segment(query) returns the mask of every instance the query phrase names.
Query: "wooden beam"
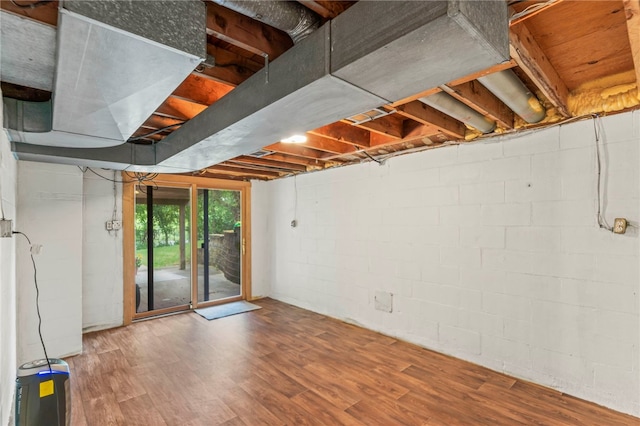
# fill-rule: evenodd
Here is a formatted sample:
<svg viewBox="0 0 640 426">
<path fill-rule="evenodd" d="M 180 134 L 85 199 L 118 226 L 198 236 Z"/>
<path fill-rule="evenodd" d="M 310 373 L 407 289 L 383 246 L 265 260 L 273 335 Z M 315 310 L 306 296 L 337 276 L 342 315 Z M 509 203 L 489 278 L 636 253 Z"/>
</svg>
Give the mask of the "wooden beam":
<svg viewBox="0 0 640 426">
<path fill-rule="evenodd" d="M 544 95 L 556 108 L 560 114 L 566 117 L 570 117 L 571 115 L 567 106 L 568 102 L 569 91 L 551 63 L 532 35 L 524 22 L 510 28 L 510 53 L 520 67 L 541 91 Z"/>
<path fill-rule="evenodd" d="M 545 3 L 539 8 L 532 12 L 518 18 L 514 19 L 509 22 L 509 25 L 512 26 L 516 25 L 548 9 L 561 3 L 563 0 L 556 0 L 552 2 L 539 1 L 539 5 Z"/>
<path fill-rule="evenodd" d="M 308 132 L 307 133 L 332 139 L 344 143 L 360 147 L 370 147 L 370 133 L 368 130 L 362 129 L 352 125 L 340 122 L 335 122 L 337 123 L 330 124 Z"/>
<path fill-rule="evenodd" d="M 464 138 L 466 130 L 466 126 L 461 122 L 419 101 L 414 101 L 397 107 L 398 114 L 405 116 L 425 125 L 433 126 L 440 131 L 458 139 Z"/>
<path fill-rule="evenodd" d="M 207 44 L 207 53 L 215 58 L 215 66 L 211 68 L 201 66 L 196 72 L 206 75 L 207 77 L 219 82 L 233 86 L 239 85 L 258 71 L 264 66 L 264 62 L 258 63 L 241 55 L 211 44 Z"/>
<path fill-rule="evenodd" d="M 290 48 L 293 44 L 292 40 L 286 33 L 212 2 L 206 2 L 207 12 L 206 28 L 208 34 L 251 52 L 273 60 Z"/>
<path fill-rule="evenodd" d="M 264 147 L 264 149 L 277 152 L 282 154 L 286 154 L 295 156 L 308 158 L 314 160 L 321 160 L 323 156 L 323 152 L 314 149 L 308 148 L 302 145 L 292 144 L 275 143 L 271 145 Z"/>
<path fill-rule="evenodd" d="M 243 175 L 250 174 L 255 176 L 272 177 L 279 177 L 282 175 L 280 172 L 270 171 L 262 171 L 241 167 L 234 167 L 226 165 L 214 165 L 206 168 L 206 171 L 211 172 L 219 172 L 227 174 L 236 175 Z"/>
<path fill-rule="evenodd" d="M 197 74 L 191 74 L 185 79 L 177 89 L 173 92 L 173 96 L 179 97 L 183 99 L 190 100 L 206 106 L 209 106 L 221 98 L 234 88 L 233 86 L 221 83 Z"/>
<path fill-rule="evenodd" d="M 355 125 L 360 128 L 396 139 L 397 140 L 402 139 L 402 118 L 396 115 L 387 115 L 376 119 Z M 349 124 L 349 121 L 343 121 L 344 123 Z"/>
<path fill-rule="evenodd" d="M 290 155 L 279 153 L 273 153 L 261 158 L 277 161 L 298 165 L 307 166 L 318 166 L 318 159 L 311 159 L 294 155 Z"/>
<path fill-rule="evenodd" d="M 307 134 L 307 141 L 303 145 L 307 147 L 315 149 L 326 152 L 338 154 L 345 154 L 353 152 L 356 150 L 352 145 L 346 144 L 335 140 L 312 134 Z"/>
<path fill-rule="evenodd" d="M 636 78 L 637 94 L 638 99 L 640 100 L 640 0 L 623 0 L 623 4 L 625 9 L 627 28 L 635 71 Z"/>
<path fill-rule="evenodd" d="M 303 172 L 307 170 L 306 166 L 287 162 L 273 160 L 268 158 L 260 158 L 248 156 L 240 156 L 228 161 L 230 162 L 251 165 L 259 165 L 268 167 L 294 171 L 299 171 Z"/>
<path fill-rule="evenodd" d="M 190 120 L 204 110 L 206 106 L 201 104 L 182 99 L 171 95 L 156 111 L 155 114 L 180 120 Z"/>
<path fill-rule="evenodd" d="M 175 125 L 177 126 L 167 131 L 173 131 L 180 127 L 178 126 L 184 123 L 183 121 L 157 115 L 153 114 L 140 126 L 145 128 L 155 130 L 169 126 Z"/>
<path fill-rule="evenodd" d="M 509 129 L 513 129 L 514 114 L 503 102 L 476 80 L 454 86 L 442 86 L 443 90 L 466 105 L 497 122 L 503 127 Z"/>
<path fill-rule="evenodd" d="M 262 176 L 247 174 L 234 175 L 232 174 L 226 174 L 221 172 L 215 173 L 206 171 L 199 174 L 195 175 L 197 177 L 205 178 L 210 179 L 233 180 L 237 181 L 260 180 L 269 180 L 269 178 Z M 194 174 L 184 174 L 187 176 L 194 176 Z"/>
<path fill-rule="evenodd" d="M 333 19 L 348 8 L 356 2 L 354 1 L 341 1 L 333 0 L 329 1 L 313 0 L 298 0 L 298 2 L 302 4 L 319 15 L 326 19 Z"/>
<path fill-rule="evenodd" d="M 450 86 L 456 86 L 479 78 L 496 72 L 512 68 L 518 65 L 515 60 L 511 59 L 511 60 L 493 66 L 481 71 L 467 75 L 467 76 L 451 81 L 446 85 Z"/>
</svg>

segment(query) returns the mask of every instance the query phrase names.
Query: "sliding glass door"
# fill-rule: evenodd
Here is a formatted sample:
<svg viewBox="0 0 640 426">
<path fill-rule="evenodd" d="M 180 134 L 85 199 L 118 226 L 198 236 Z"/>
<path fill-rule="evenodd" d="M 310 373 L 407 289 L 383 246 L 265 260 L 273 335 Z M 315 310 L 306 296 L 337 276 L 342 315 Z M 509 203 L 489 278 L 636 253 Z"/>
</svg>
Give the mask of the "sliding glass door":
<svg viewBox="0 0 640 426">
<path fill-rule="evenodd" d="M 190 189 L 137 185 L 135 197 L 135 232 L 136 266 L 135 282 L 136 288 L 136 313 L 143 313 L 155 311 L 159 313 L 188 308 L 191 304 L 191 276 L 190 259 L 191 255 L 190 232 Z"/>
<path fill-rule="evenodd" d="M 241 191 L 210 189 L 198 189 L 197 194 L 198 213 L 197 217 L 198 253 L 198 304 L 241 296 L 242 292 L 242 261 L 242 247 L 243 241 L 241 215 Z"/>
<path fill-rule="evenodd" d="M 248 243 L 250 234 L 249 208 L 250 200 L 250 183 L 185 176 L 159 175 L 151 181 L 140 182 L 123 173 L 123 178 L 126 182 L 124 190 L 124 239 L 125 325 L 136 319 L 250 298 L 250 252 Z"/>
</svg>

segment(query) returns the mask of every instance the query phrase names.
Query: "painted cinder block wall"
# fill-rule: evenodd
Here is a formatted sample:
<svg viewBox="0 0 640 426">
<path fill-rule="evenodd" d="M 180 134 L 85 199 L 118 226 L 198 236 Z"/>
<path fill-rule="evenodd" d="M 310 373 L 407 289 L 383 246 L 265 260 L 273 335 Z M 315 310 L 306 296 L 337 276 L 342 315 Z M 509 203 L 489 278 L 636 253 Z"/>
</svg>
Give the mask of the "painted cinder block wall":
<svg viewBox="0 0 640 426">
<path fill-rule="evenodd" d="M 43 246 L 41 252 L 34 255 L 40 293 L 40 309 L 42 317 L 42 334 L 50 357 L 62 357 L 79 353 L 82 349 L 82 301 L 83 181 L 82 172 L 75 166 L 18 161 L 18 185 L 16 229 L 28 235 L 32 243 Z M 29 253 L 29 246 L 24 238 L 16 235 L 17 311 L 17 365 L 44 357 L 38 334 L 38 320 L 35 304 L 36 296 L 33 267 Z"/>
<path fill-rule="evenodd" d="M 7 425 L 13 410 L 13 399 L 15 388 L 16 356 L 16 269 L 15 265 L 16 253 L 16 238 L 0 238 L 0 425 Z M 5 218 L 15 220 L 16 213 L 17 163 L 10 150 L 10 144 L 4 131 L 0 131 L 0 189 L 2 206 Z M 0 117 L 3 117 L 2 110 L 4 104 L 0 101 Z"/>
<path fill-rule="evenodd" d="M 253 217 L 263 218 L 254 224 L 254 277 L 267 278 L 271 297 L 354 323 L 565 392 L 636 416 L 640 415 L 639 324 L 639 180 L 640 111 L 603 118 L 601 122 L 586 120 L 535 132 L 390 158 L 382 167 L 373 162 L 295 177 L 265 183 L 253 182 Z M 622 236 L 597 228 L 595 128 L 600 134 L 604 200 L 603 216 L 611 224 L 615 217 L 626 217 L 633 226 Z M 373 300 L 376 290 L 393 293 L 393 313 L 375 311 Z M 294 217 L 299 225 L 294 229 L 289 224 Z"/>
</svg>

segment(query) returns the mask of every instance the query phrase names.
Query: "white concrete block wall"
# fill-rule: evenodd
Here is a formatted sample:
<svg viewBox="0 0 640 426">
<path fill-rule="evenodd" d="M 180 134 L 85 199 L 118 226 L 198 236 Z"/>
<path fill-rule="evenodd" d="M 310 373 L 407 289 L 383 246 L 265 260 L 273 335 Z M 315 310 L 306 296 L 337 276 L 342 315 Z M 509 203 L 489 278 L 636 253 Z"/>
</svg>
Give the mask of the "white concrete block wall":
<svg viewBox="0 0 640 426">
<path fill-rule="evenodd" d="M 28 235 L 32 243 L 42 245 L 42 251 L 34 256 L 37 267 L 43 337 L 50 357 L 60 357 L 81 352 L 82 348 L 82 257 L 83 183 L 82 172 L 75 166 L 58 165 L 19 161 L 18 166 L 18 196 L 16 229 Z M 35 307 L 35 295 L 33 268 L 29 254 L 29 246 L 24 238 L 17 236 L 16 260 L 18 288 L 17 293 L 18 364 L 44 357 L 37 331 L 38 320 Z"/>
<path fill-rule="evenodd" d="M 82 325 L 84 332 L 123 325 L 123 231 L 106 231 L 105 222 L 113 218 L 122 221 L 122 184 L 103 179 L 88 171 L 84 173 L 83 188 L 83 222 L 82 283 Z M 104 177 L 117 181 L 121 180 L 120 172 L 99 169 L 95 171 Z"/>
<path fill-rule="evenodd" d="M 396 157 L 381 166 L 371 162 L 297 177 L 297 228 L 291 228 L 296 196 L 292 177 L 254 186 L 254 196 L 270 200 L 253 206 L 254 217 L 266 218 L 272 248 L 254 252 L 254 263 L 269 264 L 272 297 L 389 334 L 631 414 L 640 415 L 639 324 L 639 179 L 640 111 L 602 118 L 600 131 L 604 196 L 603 216 L 611 224 L 615 217 L 626 217 L 633 225 L 625 235 L 615 235 L 596 226 L 596 167 L 594 121 L 586 120 L 531 133 Z M 372 297 L 377 290 L 393 293 L 393 313 L 375 311 Z"/>
<path fill-rule="evenodd" d="M 0 238 L 0 425 L 8 425 L 13 409 L 13 402 L 15 386 L 16 360 L 16 271 L 15 263 L 16 255 L 16 237 L 12 238 Z M 16 215 L 17 161 L 13 158 L 8 140 L 4 131 L 0 130 L 0 196 L 5 218 L 15 220 Z M 2 117 L 2 102 L 0 102 L 0 117 Z"/>
</svg>

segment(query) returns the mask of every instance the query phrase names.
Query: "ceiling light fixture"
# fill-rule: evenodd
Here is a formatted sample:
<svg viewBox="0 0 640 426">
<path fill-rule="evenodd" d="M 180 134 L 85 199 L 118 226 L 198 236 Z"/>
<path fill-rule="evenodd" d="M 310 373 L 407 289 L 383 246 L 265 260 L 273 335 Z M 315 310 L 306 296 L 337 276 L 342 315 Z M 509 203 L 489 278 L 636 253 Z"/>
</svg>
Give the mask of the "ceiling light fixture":
<svg viewBox="0 0 640 426">
<path fill-rule="evenodd" d="M 288 137 L 281 140 L 282 143 L 293 144 L 301 144 L 306 142 L 307 140 L 307 136 L 302 134 L 295 134 L 289 137 Z"/>
</svg>

